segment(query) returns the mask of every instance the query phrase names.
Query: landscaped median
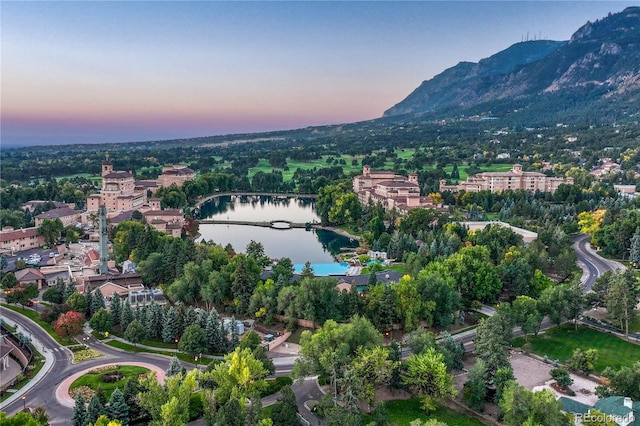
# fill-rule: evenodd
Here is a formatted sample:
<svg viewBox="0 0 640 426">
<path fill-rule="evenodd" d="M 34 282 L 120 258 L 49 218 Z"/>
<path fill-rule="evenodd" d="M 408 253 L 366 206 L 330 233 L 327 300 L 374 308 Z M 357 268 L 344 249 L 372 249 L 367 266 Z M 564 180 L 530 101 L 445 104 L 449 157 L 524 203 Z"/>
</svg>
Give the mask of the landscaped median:
<svg viewBox="0 0 640 426">
<path fill-rule="evenodd" d="M 107 340 L 103 342 L 112 347 L 123 350 L 128 352 L 157 354 L 172 357 L 174 356 L 178 357 L 181 361 L 193 364 L 196 363 L 195 359 L 187 354 L 176 352 L 170 352 L 159 350 L 154 350 L 147 347 L 134 346 L 130 344 L 117 340 Z M 196 362 L 202 365 L 207 365 L 213 362 L 219 362 L 219 360 L 203 357 Z"/>
</svg>

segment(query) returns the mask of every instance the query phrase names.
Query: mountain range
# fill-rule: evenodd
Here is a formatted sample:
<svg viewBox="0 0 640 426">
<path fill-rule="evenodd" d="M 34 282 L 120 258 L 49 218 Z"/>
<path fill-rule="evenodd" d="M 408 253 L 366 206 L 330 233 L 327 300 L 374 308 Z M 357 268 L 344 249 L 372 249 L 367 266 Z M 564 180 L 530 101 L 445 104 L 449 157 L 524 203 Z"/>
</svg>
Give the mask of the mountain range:
<svg viewBox="0 0 640 426">
<path fill-rule="evenodd" d="M 476 113 L 491 111 L 498 115 L 520 111 L 529 115 L 565 112 L 593 114 L 604 109 L 615 120 L 620 115 L 631 115 L 638 112 L 640 89 L 640 7 L 631 7 L 594 22 L 588 22 L 574 33 L 569 41 L 538 40 L 518 43 L 477 63 L 462 62 L 425 81 L 402 101 L 385 111 L 383 117 L 414 116 L 448 111 L 457 114 L 465 110 Z"/>
</svg>

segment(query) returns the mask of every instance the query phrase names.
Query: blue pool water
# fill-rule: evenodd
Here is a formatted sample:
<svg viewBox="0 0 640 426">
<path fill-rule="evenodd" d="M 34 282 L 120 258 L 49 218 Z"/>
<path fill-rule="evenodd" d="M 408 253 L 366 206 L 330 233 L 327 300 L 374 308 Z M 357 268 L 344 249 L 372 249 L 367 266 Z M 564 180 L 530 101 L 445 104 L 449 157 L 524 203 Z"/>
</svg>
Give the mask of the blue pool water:
<svg viewBox="0 0 640 426">
<path fill-rule="evenodd" d="M 313 269 L 316 276 L 343 275 L 346 273 L 349 268 L 348 263 L 312 263 L 311 265 Z M 305 265 L 303 264 L 294 264 L 295 273 L 300 273 Z"/>
</svg>

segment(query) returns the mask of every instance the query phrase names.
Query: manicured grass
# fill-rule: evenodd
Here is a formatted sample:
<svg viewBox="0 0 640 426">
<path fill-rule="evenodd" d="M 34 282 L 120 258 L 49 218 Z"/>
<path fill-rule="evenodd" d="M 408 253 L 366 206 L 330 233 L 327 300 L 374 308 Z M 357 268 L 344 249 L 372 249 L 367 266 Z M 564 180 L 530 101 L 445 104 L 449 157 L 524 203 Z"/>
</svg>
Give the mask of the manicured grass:
<svg viewBox="0 0 640 426">
<path fill-rule="evenodd" d="M 511 170 L 512 166 L 511 164 L 493 164 L 489 166 L 483 165 L 479 167 L 481 171 L 490 172 L 505 172 Z M 467 172 L 469 165 L 458 165 L 458 170 L 460 177 L 460 181 L 466 180 L 469 176 Z M 444 171 L 448 174 L 452 173 L 453 165 L 444 167 Z"/>
<path fill-rule="evenodd" d="M 94 373 L 88 372 L 77 379 L 70 385 L 69 389 L 72 390 L 81 386 L 87 386 L 95 390 L 100 388 L 104 391 L 107 398 L 110 398 L 112 392 L 117 388 L 123 389 L 128 379 L 137 377 L 142 374 L 148 373 L 150 370 L 144 367 L 124 365 L 110 370 L 124 375 L 122 379 L 112 382 L 104 382 L 100 379 L 106 372 L 100 372 Z"/>
<path fill-rule="evenodd" d="M 572 325 L 567 324 L 557 328 L 553 328 L 537 336 L 530 336 L 528 345 L 524 343 L 524 338 L 514 339 L 513 347 L 520 347 L 541 356 L 547 355 L 551 359 L 557 359 L 564 364 L 572 355 L 573 351 L 578 348 L 585 350 L 593 348 L 598 350 L 599 355 L 594 367 L 596 372 L 601 372 L 607 367 L 618 369 L 622 366 L 631 364 L 640 361 L 640 346 L 626 341 L 611 334 L 602 332 L 586 327 L 579 326 L 577 332 Z"/>
<path fill-rule="evenodd" d="M 34 311 L 30 309 L 15 306 L 3 303 L 1 305 L 18 313 L 29 318 L 38 324 L 54 339 L 63 346 L 68 345 L 76 341 L 72 339 L 64 339 L 57 335 L 52 326 L 48 323 L 44 322 L 39 319 L 39 314 Z"/>
<path fill-rule="evenodd" d="M 321 169 L 319 168 L 333 167 L 334 164 L 329 165 L 325 162 L 329 156 L 323 156 L 321 159 L 304 162 L 287 159 L 287 165 L 289 169 L 286 171 L 280 168 L 273 168 L 269 163 L 267 159 L 261 159 L 258 165 L 250 170 L 247 177 L 251 180 L 258 171 L 269 173 L 276 169 L 283 173 L 283 180 L 287 182 L 291 181 L 294 173 L 297 169 L 308 170 L 315 168 Z M 340 165 L 346 175 L 353 171 L 361 171 L 361 165 L 355 166 L 350 165 L 354 157 L 347 155 L 342 155 L 341 157 L 333 156 L 334 159 L 344 159 L 347 164 Z"/>
<path fill-rule="evenodd" d="M 186 354 L 182 353 L 149 350 L 149 349 L 138 347 L 134 347 L 133 345 L 115 340 L 112 340 L 104 343 L 110 346 L 124 350 L 128 352 L 143 353 L 150 353 L 168 356 L 170 357 L 177 356 L 181 361 L 192 364 L 195 364 L 195 360 L 190 356 Z M 215 361 L 219 361 L 209 358 L 204 357 L 198 361 L 198 365 L 207 365 Z"/>
<path fill-rule="evenodd" d="M 427 416 L 424 411 L 420 406 L 420 402 L 416 397 L 408 400 L 394 400 L 385 402 L 388 414 L 388 418 L 391 424 L 396 424 L 400 426 L 410 425 L 411 422 L 417 419 L 423 420 L 436 419 L 449 425 L 464 426 L 480 426 L 484 424 L 480 421 L 464 414 L 458 413 L 443 406 L 439 406 L 436 410 Z M 373 415 L 363 415 L 363 424 L 367 424 L 375 419 Z"/>
</svg>

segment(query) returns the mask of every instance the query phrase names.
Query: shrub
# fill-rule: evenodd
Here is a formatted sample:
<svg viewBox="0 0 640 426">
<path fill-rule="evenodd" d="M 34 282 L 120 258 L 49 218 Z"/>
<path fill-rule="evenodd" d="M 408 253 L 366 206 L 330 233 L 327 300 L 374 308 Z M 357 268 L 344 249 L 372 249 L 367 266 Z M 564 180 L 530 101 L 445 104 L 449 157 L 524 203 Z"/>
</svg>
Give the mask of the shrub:
<svg viewBox="0 0 640 426">
<path fill-rule="evenodd" d="M 279 391 L 284 387 L 293 384 L 293 380 L 287 376 L 279 377 L 275 379 L 270 379 L 266 381 L 268 385 L 265 389 L 261 391 L 260 396 L 263 397 L 274 394 Z"/>
<path fill-rule="evenodd" d="M 100 378 L 102 382 L 106 383 L 110 383 L 115 382 L 122 379 L 124 376 L 120 373 L 115 372 L 113 373 L 109 373 L 103 374 Z"/>
</svg>

